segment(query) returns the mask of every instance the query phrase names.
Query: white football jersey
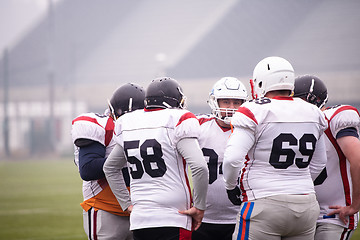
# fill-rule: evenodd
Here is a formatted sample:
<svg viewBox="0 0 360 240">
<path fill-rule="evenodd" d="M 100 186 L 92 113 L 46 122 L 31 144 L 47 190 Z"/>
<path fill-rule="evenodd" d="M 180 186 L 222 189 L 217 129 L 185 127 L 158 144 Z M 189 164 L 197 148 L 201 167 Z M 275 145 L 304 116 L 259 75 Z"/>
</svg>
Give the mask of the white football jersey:
<svg viewBox="0 0 360 240">
<path fill-rule="evenodd" d="M 340 130 L 351 127 L 356 129 L 359 134 L 360 121 L 359 114 L 355 107 L 343 105 L 326 109 L 324 112 L 329 123 L 329 127 L 325 132 L 327 137 L 326 142 L 327 156 L 328 160 L 326 166 L 326 170 L 324 170 L 317 180 L 320 184 L 315 186 L 316 193 L 320 206 L 320 214 L 318 222 L 327 222 L 340 225 L 346 228 L 353 229 L 357 227 L 359 215 L 357 214 L 349 217 L 349 224 L 344 224 L 335 214 L 335 218 L 325 216 L 334 209 L 329 209 L 329 206 L 334 205 L 346 206 L 351 204 L 352 198 L 352 184 L 350 172 L 350 164 L 349 164 L 336 141 L 336 135 Z"/>
<path fill-rule="evenodd" d="M 101 115 L 94 113 L 87 113 L 79 116 L 73 120 L 72 125 L 72 131 L 71 131 L 73 143 L 78 139 L 88 139 L 99 142 L 106 147 L 106 158 L 110 153 L 116 143 L 113 137 L 114 121 L 109 116 Z M 103 189 L 97 180 L 91 181 L 83 181 L 83 192 L 84 200 L 86 200 L 93 197 L 103 190 Z M 75 146 L 75 162 L 78 167 L 79 165 L 78 147 Z"/>
<path fill-rule="evenodd" d="M 176 146 L 179 141 L 184 138 L 198 138 L 200 130 L 200 125 L 194 114 L 186 110 L 180 109 L 160 109 L 148 110 L 144 109 L 125 114 L 116 121 L 115 128 L 116 139 L 117 143 L 123 147 L 127 160 L 127 165 L 130 171 L 130 178 L 131 200 L 133 208 L 130 218 L 130 230 L 145 228 L 149 228 L 169 226 L 178 227 L 191 230 L 192 222 L 192 217 L 181 214 L 177 211 L 189 209 L 192 203 L 192 199 L 190 185 L 188 180 L 187 165 L 177 150 Z"/>
<path fill-rule="evenodd" d="M 255 142 L 250 149 L 246 160 L 241 159 L 237 159 L 239 171 L 241 167 L 240 186 L 243 201 L 248 201 L 274 195 L 287 194 L 303 194 L 314 193 L 314 188 L 312 176 L 316 175 L 322 170 L 325 165 L 326 159 L 325 146 L 322 138 L 319 145 L 317 143 L 327 126 L 324 115 L 317 107 L 306 102 L 300 99 L 289 97 L 276 97 L 271 99 L 267 98 L 256 99 L 245 103 L 240 107 L 234 115 L 231 122 L 235 129 L 248 129 Z M 235 144 L 239 149 L 231 148 L 234 152 L 226 152 L 227 155 L 235 154 L 242 149 L 242 143 Z M 227 171 L 234 175 L 239 173 L 234 170 L 224 168 L 224 172 Z M 234 180 L 236 176 L 232 176 L 230 179 Z"/>
<path fill-rule="evenodd" d="M 204 215 L 203 222 L 209 223 L 234 224 L 236 223 L 236 216 L 239 210 L 239 206 L 233 205 L 228 198 L 224 183 L 223 177 L 222 166 L 226 144 L 231 132 L 230 128 L 222 128 L 217 122 L 215 117 L 211 115 L 205 115 L 201 116 L 198 116 L 201 131 L 199 139 L 199 144 L 208 165 L 209 173 L 209 183 L 206 204 L 206 209 Z"/>
<path fill-rule="evenodd" d="M 73 143 L 78 139 L 89 139 L 98 142 L 106 147 L 105 158 L 109 155 L 116 143 L 113 136 L 115 124 L 111 117 L 94 113 L 86 113 L 75 118 L 72 122 L 72 128 L 71 132 Z M 84 201 L 80 204 L 86 212 L 92 207 L 96 210 L 100 209 L 121 216 L 128 216 L 128 213 L 124 212 L 121 208 L 110 188 L 105 177 L 101 179 L 89 181 L 83 181 L 83 186 L 82 188 Z M 74 145 L 75 149 L 75 163 L 79 168 L 79 148 Z"/>
</svg>

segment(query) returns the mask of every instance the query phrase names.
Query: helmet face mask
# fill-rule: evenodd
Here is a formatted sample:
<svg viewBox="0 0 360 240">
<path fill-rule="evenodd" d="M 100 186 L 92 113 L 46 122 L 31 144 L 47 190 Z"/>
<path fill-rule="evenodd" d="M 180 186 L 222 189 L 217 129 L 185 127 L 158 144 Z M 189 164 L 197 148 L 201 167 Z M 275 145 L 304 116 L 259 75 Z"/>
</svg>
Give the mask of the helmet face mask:
<svg viewBox="0 0 360 240">
<path fill-rule="evenodd" d="M 145 102 L 146 108 L 177 108 L 186 109 L 186 98 L 179 83 L 174 79 L 167 77 L 163 77 L 152 80 L 147 89 L 146 93 Z"/>
<path fill-rule="evenodd" d="M 208 103 L 212 111 L 212 114 L 218 119 L 222 121 L 227 124 L 230 124 L 231 119 L 233 115 L 237 109 L 233 108 L 225 108 L 219 106 L 219 100 L 224 99 L 241 100 L 242 104 L 247 98 L 247 91 L 245 87 L 239 79 L 232 77 L 224 77 L 215 83 L 209 95 Z"/>
<path fill-rule="evenodd" d="M 108 100 L 108 104 L 111 116 L 115 120 L 125 113 L 144 108 L 145 91 L 141 86 L 133 83 L 127 83 L 115 90 L 110 100 Z"/>
<path fill-rule="evenodd" d="M 294 74 L 294 70 L 291 64 L 286 60 L 280 57 L 267 57 L 262 60 L 258 63 L 254 69 L 253 74 L 253 83 L 251 83 L 254 92 L 253 95 L 259 97 L 265 96 L 267 92 L 271 91 L 282 90 L 287 90 L 294 91 L 294 81 L 295 77 Z"/>
<path fill-rule="evenodd" d="M 304 75 L 296 78 L 295 81 L 294 97 L 298 97 L 310 103 L 315 105 L 321 109 L 326 103 L 327 103 L 328 99 L 327 89 L 325 85 L 318 77 L 311 75 Z"/>
</svg>

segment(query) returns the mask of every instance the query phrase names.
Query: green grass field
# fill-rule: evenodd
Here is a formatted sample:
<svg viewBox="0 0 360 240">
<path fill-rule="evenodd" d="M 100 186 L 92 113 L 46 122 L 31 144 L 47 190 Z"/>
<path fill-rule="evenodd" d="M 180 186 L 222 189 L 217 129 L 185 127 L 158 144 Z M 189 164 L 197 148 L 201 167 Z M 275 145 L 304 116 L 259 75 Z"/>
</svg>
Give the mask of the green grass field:
<svg viewBox="0 0 360 240">
<path fill-rule="evenodd" d="M 0 161 L 0 175 L 2 179 L 0 183 L 0 239 L 5 240 L 60 240 L 64 239 L 73 240 L 87 239 L 82 226 L 82 209 L 79 204 L 82 200 L 81 187 L 82 183 L 72 158 L 58 160 L 18 161 Z M 353 236 L 351 240 L 360 240 L 360 232 L 358 229 Z"/>
<path fill-rule="evenodd" d="M 82 209 L 79 204 L 82 200 L 81 187 L 82 183 L 75 166 L 71 158 L 68 159 L 43 161 L 12 161 L 0 162 L 0 175 L 2 179 L 0 183 L 0 239 L 9 240 L 33 240 L 68 239 L 70 240 L 87 239 L 82 226 Z"/>
</svg>

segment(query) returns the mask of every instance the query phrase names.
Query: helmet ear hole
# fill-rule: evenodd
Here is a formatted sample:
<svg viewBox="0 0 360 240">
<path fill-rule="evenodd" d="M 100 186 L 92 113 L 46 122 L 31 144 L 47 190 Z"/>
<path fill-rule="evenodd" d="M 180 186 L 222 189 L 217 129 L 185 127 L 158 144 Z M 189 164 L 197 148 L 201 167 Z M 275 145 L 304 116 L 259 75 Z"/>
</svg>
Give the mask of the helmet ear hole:
<svg viewBox="0 0 360 240">
<path fill-rule="evenodd" d="M 258 83 L 258 87 L 261 88 L 262 88 L 262 81 Z"/>
<path fill-rule="evenodd" d="M 120 109 L 118 109 L 115 113 L 117 118 L 121 116 L 123 113 L 124 112 Z"/>
</svg>

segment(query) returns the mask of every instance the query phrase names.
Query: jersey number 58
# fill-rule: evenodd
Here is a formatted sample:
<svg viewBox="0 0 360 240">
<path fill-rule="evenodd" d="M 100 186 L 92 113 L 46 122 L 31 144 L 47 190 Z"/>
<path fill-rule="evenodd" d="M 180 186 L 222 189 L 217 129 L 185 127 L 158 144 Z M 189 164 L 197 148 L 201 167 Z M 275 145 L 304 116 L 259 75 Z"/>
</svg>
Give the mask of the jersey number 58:
<svg viewBox="0 0 360 240">
<path fill-rule="evenodd" d="M 139 146 L 140 140 L 130 141 L 124 141 L 124 148 L 127 159 L 129 163 L 134 165 L 134 167 L 130 167 L 130 173 L 133 179 L 139 179 L 144 175 L 144 170 L 149 175 L 154 178 L 158 177 L 162 177 L 165 173 L 167 169 L 164 159 L 162 158 L 163 154 L 161 146 L 159 142 L 154 139 L 147 139 Z M 129 150 L 134 149 L 140 149 L 140 155 L 143 161 L 140 160 L 134 156 L 129 154 Z M 153 168 L 154 167 L 155 164 L 157 168 Z M 152 151 L 149 150 L 152 149 Z"/>
</svg>

